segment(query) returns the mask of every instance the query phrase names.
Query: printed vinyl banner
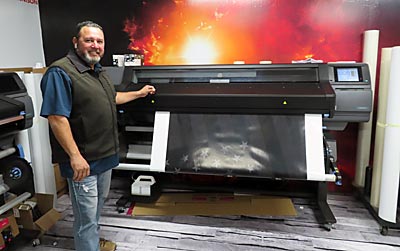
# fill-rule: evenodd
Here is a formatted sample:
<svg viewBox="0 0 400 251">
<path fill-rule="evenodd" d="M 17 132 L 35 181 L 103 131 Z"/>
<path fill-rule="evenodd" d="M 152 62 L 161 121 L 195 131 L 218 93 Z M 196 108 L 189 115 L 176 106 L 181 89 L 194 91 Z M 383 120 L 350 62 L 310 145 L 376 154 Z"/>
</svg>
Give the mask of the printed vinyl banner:
<svg viewBox="0 0 400 251">
<path fill-rule="evenodd" d="M 135 53 L 144 55 L 145 64 L 165 65 L 170 64 L 189 64 L 232 63 L 237 60 L 247 63 L 258 63 L 266 60 L 275 63 L 289 63 L 293 60 L 299 60 L 307 58 L 321 59 L 325 62 L 343 60 L 360 61 L 362 50 L 362 35 L 365 30 L 379 29 L 382 35 L 380 46 L 393 46 L 400 38 L 400 32 L 396 25 L 400 20 L 398 13 L 400 2 L 396 0 L 373 1 L 353 0 L 304 0 L 300 1 L 284 0 L 205 0 L 147 0 L 143 1 L 121 0 L 115 2 L 88 0 L 84 1 L 68 0 L 59 1 L 41 0 L 39 4 L 46 59 L 47 64 L 64 55 L 71 46 L 71 39 L 75 34 L 75 24 L 85 20 L 92 20 L 103 26 L 106 39 L 106 53 L 102 63 L 106 65 L 111 65 L 113 54 Z"/>
<path fill-rule="evenodd" d="M 214 174 L 228 176 L 267 177 L 272 178 L 307 179 L 305 132 L 304 116 L 254 115 L 203 114 L 171 114 L 168 138 L 167 163 L 166 172 Z M 322 163 L 321 170 L 325 168 Z"/>
</svg>

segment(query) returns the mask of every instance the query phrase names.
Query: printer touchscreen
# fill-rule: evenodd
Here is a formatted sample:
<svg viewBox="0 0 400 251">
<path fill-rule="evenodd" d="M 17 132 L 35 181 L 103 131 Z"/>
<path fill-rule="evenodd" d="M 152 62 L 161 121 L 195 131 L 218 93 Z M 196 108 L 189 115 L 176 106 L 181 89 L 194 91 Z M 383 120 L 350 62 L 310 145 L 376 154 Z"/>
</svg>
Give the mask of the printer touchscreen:
<svg viewBox="0 0 400 251">
<path fill-rule="evenodd" d="M 358 68 L 354 67 L 350 68 L 336 68 L 336 74 L 338 83 L 339 82 L 358 82 L 360 81 L 359 72 Z"/>
</svg>

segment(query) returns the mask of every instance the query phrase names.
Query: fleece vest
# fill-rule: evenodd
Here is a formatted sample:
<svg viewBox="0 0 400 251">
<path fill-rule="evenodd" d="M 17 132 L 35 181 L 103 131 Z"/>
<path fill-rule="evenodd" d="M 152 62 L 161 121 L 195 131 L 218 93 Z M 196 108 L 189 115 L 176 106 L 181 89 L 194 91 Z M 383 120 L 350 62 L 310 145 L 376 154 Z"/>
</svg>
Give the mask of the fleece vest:
<svg viewBox="0 0 400 251">
<path fill-rule="evenodd" d="M 116 94 L 114 86 L 109 78 L 103 71 L 97 72 L 92 70 L 80 71 L 74 65 L 69 58 L 65 57 L 53 63 L 50 67 L 56 66 L 61 68 L 67 73 L 71 80 L 72 84 L 72 107 L 70 117 L 68 118 L 74 139 L 83 157 L 88 161 L 98 160 L 105 157 L 115 154 L 119 151 L 116 105 Z M 51 131 L 50 136 L 50 141 L 52 148 L 52 153 L 53 163 L 60 163 L 69 161 L 69 157 L 60 145 Z"/>
</svg>

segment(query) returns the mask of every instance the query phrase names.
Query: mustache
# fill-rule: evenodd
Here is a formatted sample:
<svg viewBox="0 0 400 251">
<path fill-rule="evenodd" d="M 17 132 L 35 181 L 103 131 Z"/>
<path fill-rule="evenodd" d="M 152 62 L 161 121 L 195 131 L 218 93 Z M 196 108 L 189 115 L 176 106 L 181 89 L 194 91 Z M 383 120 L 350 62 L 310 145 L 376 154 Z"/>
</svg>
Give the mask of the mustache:
<svg viewBox="0 0 400 251">
<path fill-rule="evenodd" d="M 99 51 L 101 50 L 89 50 L 88 49 L 87 54 L 94 53 L 99 54 L 99 56 L 101 52 Z"/>
</svg>

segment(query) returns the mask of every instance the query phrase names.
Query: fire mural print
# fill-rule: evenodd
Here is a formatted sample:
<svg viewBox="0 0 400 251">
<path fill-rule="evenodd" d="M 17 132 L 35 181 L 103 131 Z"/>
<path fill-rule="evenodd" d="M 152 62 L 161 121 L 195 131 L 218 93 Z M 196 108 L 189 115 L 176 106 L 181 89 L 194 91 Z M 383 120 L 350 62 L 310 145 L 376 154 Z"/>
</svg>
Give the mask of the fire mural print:
<svg viewBox="0 0 400 251">
<path fill-rule="evenodd" d="M 325 61 L 350 60 L 360 60 L 361 56 L 360 37 L 362 33 L 368 26 L 369 15 L 365 15 L 371 7 L 367 4 L 361 5 L 355 1 L 282 1 L 260 0 L 239 0 L 209 1 L 193 0 L 183 1 L 144 1 L 140 7 L 140 15 L 124 20 L 124 30 L 129 36 L 130 41 L 129 50 L 145 55 L 145 64 L 161 65 L 166 64 L 198 64 L 231 63 L 239 60 L 248 63 L 257 63 L 263 60 L 269 60 L 275 63 L 289 63 L 293 60 L 312 58 L 321 59 Z"/>
</svg>

